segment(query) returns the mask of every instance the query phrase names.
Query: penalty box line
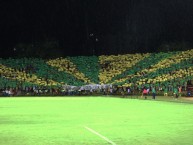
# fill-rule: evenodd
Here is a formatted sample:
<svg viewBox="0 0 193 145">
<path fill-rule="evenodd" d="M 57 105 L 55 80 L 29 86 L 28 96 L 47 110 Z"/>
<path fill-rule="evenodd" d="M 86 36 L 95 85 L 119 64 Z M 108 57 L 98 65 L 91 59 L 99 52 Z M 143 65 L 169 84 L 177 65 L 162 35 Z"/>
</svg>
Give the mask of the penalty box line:
<svg viewBox="0 0 193 145">
<path fill-rule="evenodd" d="M 96 135 L 103 139 L 109 143 L 113 145 L 116 145 L 116 143 L 115 143 L 106 137 L 102 135 L 94 130 L 86 126 L 84 126 L 84 128 Z"/>
</svg>

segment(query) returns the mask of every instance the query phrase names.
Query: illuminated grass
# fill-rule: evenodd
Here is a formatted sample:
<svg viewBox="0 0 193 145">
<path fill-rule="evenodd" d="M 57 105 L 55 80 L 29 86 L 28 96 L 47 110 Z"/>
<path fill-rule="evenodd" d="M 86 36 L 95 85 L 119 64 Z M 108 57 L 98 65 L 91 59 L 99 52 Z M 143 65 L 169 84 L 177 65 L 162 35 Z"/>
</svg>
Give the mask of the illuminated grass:
<svg viewBox="0 0 193 145">
<path fill-rule="evenodd" d="M 193 103 L 184 103 L 183 99 L 178 100 L 170 99 L 165 99 L 162 101 L 155 101 L 148 99 L 149 100 L 137 99 L 128 99 L 104 97 L 47 97 L 49 98 L 41 97 L 19 97 L 17 98 L 0 98 L 0 145 L 64 145 L 72 145 L 76 144 L 85 145 L 98 145 L 109 144 L 109 143 L 84 128 L 84 126 L 87 126 L 98 132 L 112 141 L 119 145 L 141 145 L 168 145 L 184 144 L 188 145 L 192 144 L 193 124 Z M 163 100 L 159 96 L 158 100 Z"/>
</svg>

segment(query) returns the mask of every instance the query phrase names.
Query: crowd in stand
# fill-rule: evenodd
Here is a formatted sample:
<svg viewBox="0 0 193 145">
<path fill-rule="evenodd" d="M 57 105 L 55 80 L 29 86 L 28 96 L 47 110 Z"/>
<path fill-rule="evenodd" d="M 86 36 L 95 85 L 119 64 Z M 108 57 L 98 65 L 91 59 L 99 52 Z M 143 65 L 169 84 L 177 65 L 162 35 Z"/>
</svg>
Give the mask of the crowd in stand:
<svg viewBox="0 0 193 145">
<path fill-rule="evenodd" d="M 181 91 L 187 91 L 187 82 L 193 79 L 193 50 L 163 53 L 141 54 L 111 55 L 109 56 L 75 57 L 61 58 L 46 60 L 34 58 L 11 59 L 13 58 L 5 59 L 0 59 L 0 87 L 2 95 L 18 95 L 22 94 L 41 95 L 52 95 L 99 94 L 141 94 L 145 87 L 148 91 L 163 94 L 167 94 L 163 92 L 168 92 L 168 94 L 173 94 L 174 90 L 181 88 Z M 80 88 L 88 85 L 92 85 L 94 84 L 99 84 L 102 86 L 105 84 L 111 84 L 115 87 L 93 89 L 92 87 L 86 90 Z M 73 87 L 74 86 L 78 89 L 74 90 L 69 88 L 65 88 L 67 85 Z"/>
<path fill-rule="evenodd" d="M 76 86 L 72 86 L 66 85 L 54 87 L 42 86 L 43 87 L 37 86 L 30 86 L 32 87 L 24 86 L 12 87 L 0 88 L 0 96 L 27 96 L 25 95 L 32 96 L 46 96 L 44 95 L 51 96 L 62 96 L 83 95 L 120 95 L 124 97 L 132 96 L 135 95 L 139 96 L 144 97 L 147 95 L 154 95 L 154 100 L 156 95 L 171 96 L 177 96 L 177 97 L 182 95 L 189 95 L 187 91 L 187 86 L 163 86 L 165 87 L 159 86 L 151 85 L 148 87 L 144 85 L 140 86 L 134 85 L 136 86 L 130 87 L 126 87 L 122 86 L 112 85 L 108 84 L 110 85 L 94 85 Z"/>
</svg>

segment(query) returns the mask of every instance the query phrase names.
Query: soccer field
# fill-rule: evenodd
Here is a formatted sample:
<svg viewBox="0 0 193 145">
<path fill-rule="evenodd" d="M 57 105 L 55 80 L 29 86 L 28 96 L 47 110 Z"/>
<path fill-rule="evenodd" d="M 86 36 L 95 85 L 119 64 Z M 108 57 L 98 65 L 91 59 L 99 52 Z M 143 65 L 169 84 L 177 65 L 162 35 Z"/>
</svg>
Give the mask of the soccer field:
<svg viewBox="0 0 193 145">
<path fill-rule="evenodd" d="M 107 144 L 128 145 L 193 145 L 193 104 L 189 103 L 183 103 L 179 101 L 158 101 L 138 99 L 129 99 L 105 97 L 19 97 L 15 98 L 0 98 L 0 145 L 103 145 Z"/>
</svg>

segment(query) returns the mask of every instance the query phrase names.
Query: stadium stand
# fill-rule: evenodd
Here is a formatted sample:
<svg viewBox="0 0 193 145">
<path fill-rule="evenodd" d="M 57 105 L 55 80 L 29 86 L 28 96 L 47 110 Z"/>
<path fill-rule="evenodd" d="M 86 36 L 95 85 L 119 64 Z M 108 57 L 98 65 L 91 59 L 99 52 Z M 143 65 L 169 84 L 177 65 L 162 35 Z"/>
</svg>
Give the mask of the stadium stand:
<svg viewBox="0 0 193 145">
<path fill-rule="evenodd" d="M 65 58 L 59 58 L 55 59 L 47 61 L 47 65 L 48 63 L 49 65 L 58 69 L 58 71 L 66 72 L 72 75 L 78 79 L 83 81 L 87 84 L 89 83 L 90 85 L 91 81 L 86 77 L 85 76 L 85 75 L 77 69 L 76 65 L 72 63 L 69 59 Z"/>
<path fill-rule="evenodd" d="M 62 72 L 55 68 L 47 64 L 45 60 L 41 59 L 33 58 L 26 59 L 28 58 L 17 59 L 13 59 L 9 58 L 10 59 L 1 59 L 0 63 L 15 70 L 15 72 L 22 72 L 30 77 L 32 74 L 39 78 L 40 79 L 35 78 L 33 79 L 37 80 L 37 83 L 34 84 L 40 84 L 38 83 L 41 80 L 52 80 L 55 82 L 53 83 L 52 83 L 54 86 L 59 84 L 58 83 L 61 83 L 72 85 L 84 85 L 84 83 L 80 80 L 79 80 L 72 75 L 66 72 Z M 11 74 L 13 73 L 11 72 L 10 72 Z M 6 74 L 5 76 L 7 76 Z"/>
<path fill-rule="evenodd" d="M 121 74 L 125 71 L 133 66 L 138 62 L 141 60 L 145 59 L 144 58 L 149 56 L 149 54 L 128 54 L 126 55 L 120 55 L 114 56 L 116 55 L 104 56 L 100 56 L 99 59 L 100 63 L 99 61 L 101 67 L 99 75 L 100 83 L 104 83 L 105 84 L 109 82 L 114 77 Z"/>
<path fill-rule="evenodd" d="M 97 57 L 98 56 L 84 56 L 60 58 L 45 60 L 38 58 L 24 58 L 16 59 L 12 58 L 4 59 L 0 59 L 0 89 L 14 88 L 19 87 L 21 88 L 38 86 L 42 87 L 53 88 L 64 88 L 64 86 L 69 89 L 69 86 L 73 86 L 74 90 L 78 90 L 81 88 L 90 88 L 94 90 L 92 87 L 101 89 L 102 90 L 97 92 L 105 92 L 112 91 L 112 85 L 123 89 L 117 89 L 120 91 L 126 91 L 128 87 L 132 90 L 137 90 L 141 91 L 142 87 L 151 88 L 154 86 L 158 89 L 162 90 L 166 88 L 170 91 L 179 86 L 183 87 L 183 90 L 186 90 L 187 86 L 187 82 L 193 79 L 193 50 L 170 52 L 166 53 L 162 52 L 158 53 L 136 54 L 114 55 L 107 56 L 105 55 Z"/>
<path fill-rule="evenodd" d="M 99 63 L 98 57 L 94 56 L 79 56 L 77 57 L 66 57 L 72 62 L 76 65 L 77 69 L 85 75 L 85 77 L 89 78 L 90 81 L 96 84 L 100 83 L 99 82 L 98 76 L 99 74 L 99 65 L 98 61 Z"/>
</svg>

